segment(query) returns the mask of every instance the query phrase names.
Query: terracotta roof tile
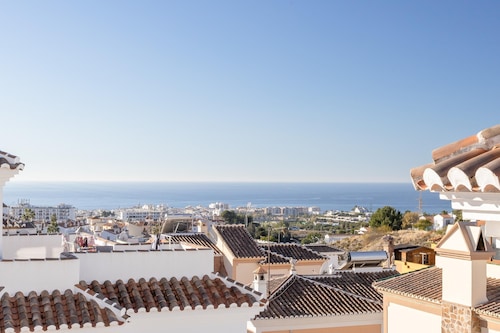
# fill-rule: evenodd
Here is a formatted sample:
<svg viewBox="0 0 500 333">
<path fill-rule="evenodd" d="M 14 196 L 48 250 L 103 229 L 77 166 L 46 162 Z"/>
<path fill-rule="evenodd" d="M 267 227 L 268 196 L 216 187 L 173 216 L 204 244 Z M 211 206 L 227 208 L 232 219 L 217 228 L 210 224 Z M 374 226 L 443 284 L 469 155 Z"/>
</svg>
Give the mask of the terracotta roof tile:
<svg viewBox="0 0 500 333">
<path fill-rule="evenodd" d="M 311 250 L 315 251 L 319 253 L 339 252 L 346 252 L 343 250 L 339 249 L 332 246 L 320 244 L 308 244 L 303 246 Z"/>
<path fill-rule="evenodd" d="M 279 254 L 268 251 L 266 247 L 262 247 L 263 252 L 266 258 L 262 260 L 258 263 L 263 264 L 267 264 L 269 263 L 274 264 L 286 264 L 290 263 L 290 258 L 288 258 Z"/>
<path fill-rule="evenodd" d="M 382 302 L 380 296 L 373 290 L 366 294 L 362 294 L 368 289 L 372 289 L 371 284 L 375 279 L 387 276 L 374 273 L 361 273 L 343 274 L 321 277 L 292 275 L 272 294 L 264 311 L 260 312 L 254 319 L 334 316 L 382 312 Z M 350 276 L 359 274 L 358 278 Z M 398 273 L 392 270 L 392 274 Z M 362 290 L 356 289 L 362 286 Z"/>
<path fill-rule="evenodd" d="M 20 162 L 20 161 L 19 157 L 13 155 L 5 152 L 4 151 L 0 151 L 0 166 L 1 168 L 5 168 L 21 170 L 24 168 L 24 164 Z"/>
<path fill-rule="evenodd" d="M 396 276 L 400 276 L 398 272 L 394 270 L 385 270 L 380 272 L 370 272 L 362 273 L 364 272 L 340 271 L 330 275 L 325 275 L 311 276 L 310 278 L 322 283 L 347 292 L 372 299 L 382 301 L 382 295 L 375 290 L 372 285 L 374 282 Z"/>
<path fill-rule="evenodd" d="M 3 294 L 0 300 L 2 307 L 2 311 L 0 311 L 0 331 L 11 331 L 15 332 L 28 331 L 34 331 L 101 326 L 119 325 L 123 323 L 113 312 L 108 309 L 102 308 L 94 301 L 89 301 L 80 293 L 75 294 L 69 289 L 62 294 L 59 290 L 54 290 L 51 294 L 47 291 L 42 291 L 39 295 L 33 291 L 25 295 L 20 291 L 11 296 L 7 293 Z"/>
<path fill-rule="evenodd" d="M 487 283 L 487 294 L 488 302 L 485 303 L 476 307 L 475 310 L 478 314 L 486 315 L 498 318 L 500 318 L 500 279 L 488 278 Z"/>
<path fill-rule="evenodd" d="M 380 292 L 387 292 L 425 300 L 434 303 L 440 303 L 442 296 L 442 269 L 437 267 L 429 267 L 413 272 L 380 281 L 374 283 L 374 288 Z"/>
<path fill-rule="evenodd" d="M 443 191 L 470 192 L 500 192 L 500 125 L 496 125 L 483 130 L 474 135 L 436 149 L 432 153 L 433 162 L 428 164 L 411 169 L 410 174 L 414 187 L 418 190 Z"/>
<path fill-rule="evenodd" d="M 114 284 L 106 280 L 102 285 L 93 280 L 89 285 L 83 281 L 79 283 L 82 289 L 90 288 L 96 292 L 101 293 L 107 298 L 114 298 L 120 306 L 135 312 L 173 310 L 218 308 L 244 305 L 251 306 L 258 303 L 255 292 L 251 290 L 243 291 L 233 283 L 230 287 L 218 277 L 213 278 L 206 275 L 200 279 L 196 275 L 190 279 L 183 276 L 180 280 L 174 277 L 169 279 L 163 278 L 159 280 L 152 278 L 148 280 L 142 278 L 137 281 L 130 278 L 126 284 L 120 279 Z"/>
<path fill-rule="evenodd" d="M 264 253 L 262 251 L 251 236 L 246 229 L 244 225 L 218 225 L 213 227 L 220 235 L 224 241 L 228 246 L 236 258 L 245 258 L 264 257 Z"/>
<path fill-rule="evenodd" d="M 329 259 L 315 251 L 313 251 L 304 246 L 299 245 L 291 243 L 276 243 L 268 246 L 262 246 L 262 248 L 267 250 L 269 248 L 271 252 L 282 256 L 287 258 L 291 258 L 297 260 L 306 260 L 304 261 L 313 260 L 325 260 Z"/>
<path fill-rule="evenodd" d="M 442 268 L 431 267 L 405 274 L 392 278 L 375 282 L 373 285 L 376 290 L 380 292 L 388 292 L 412 298 L 420 299 L 435 303 L 441 303 L 442 299 Z M 500 318 L 500 279 L 487 278 L 487 295 L 488 301 L 474 308 L 476 313 L 493 317 Z"/>
</svg>

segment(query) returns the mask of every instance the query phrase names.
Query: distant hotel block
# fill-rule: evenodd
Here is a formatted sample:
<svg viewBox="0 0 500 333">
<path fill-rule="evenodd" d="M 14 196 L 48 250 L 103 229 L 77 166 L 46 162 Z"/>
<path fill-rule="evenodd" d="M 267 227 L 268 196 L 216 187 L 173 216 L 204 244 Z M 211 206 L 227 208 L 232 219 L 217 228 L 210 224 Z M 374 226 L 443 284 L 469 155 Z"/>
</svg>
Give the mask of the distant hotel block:
<svg viewBox="0 0 500 333">
<path fill-rule="evenodd" d="M 152 205 L 145 205 L 141 207 L 121 209 L 115 210 L 117 220 L 128 221 L 144 221 L 148 220 L 157 222 L 162 220 L 166 217 L 167 209 L 165 206 L 161 205 L 156 206 Z"/>
<path fill-rule="evenodd" d="M 9 215 L 20 221 L 27 208 L 28 209 L 31 209 L 35 215 L 33 220 L 41 222 L 50 222 L 52 215 L 55 215 L 58 222 L 76 221 L 76 208 L 70 205 L 66 204 L 60 204 L 54 207 L 48 206 L 35 206 L 30 204 L 28 200 L 20 200 L 17 206 L 13 206 L 9 207 Z"/>
</svg>

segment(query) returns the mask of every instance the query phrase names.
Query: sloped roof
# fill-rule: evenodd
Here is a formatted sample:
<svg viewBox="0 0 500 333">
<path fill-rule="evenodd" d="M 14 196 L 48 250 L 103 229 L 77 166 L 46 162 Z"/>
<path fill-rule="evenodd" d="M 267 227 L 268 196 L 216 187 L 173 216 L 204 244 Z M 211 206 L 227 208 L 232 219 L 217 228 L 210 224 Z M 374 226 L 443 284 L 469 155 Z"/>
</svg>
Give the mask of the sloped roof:
<svg viewBox="0 0 500 333">
<path fill-rule="evenodd" d="M 113 283 L 108 280 L 101 283 L 95 280 L 88 284 L 83 281 L 79 284 L 82 289 L 91 291 L 99 294 L 129 311 L 138 312 L 183 310 L 187 308 L 192 309 L 222 308 L 260 305 L 256 297 L 261 295 L 251 289 L 233 281 L 225 282 L 219 277 L 212 278 L 206 275 L 201 278 L 195 276 L 190 279 L 183 277 L 179 279 L 173 277 L 169 279 L 165 278 L 158 280 L 154 277 L 147 280 L 142 278 L 137 281 L 130 279 L 126 282 L 119 280 Z"/>
<path fill-rule="evenodd" d="M 331 252 L 336 253 L 334 252 L 344 253 L 345 251 L 334 247 L 332 246 L 321 244 L 306 244 L 305 247 L 311 250 L 315 251 L 319 253 L 329 253 Z"/>
<path fill-rule="evenodd" d="M 374 288 L 380 292 L 387 292 L 404 296 L 411 298 L 423 300 L 439 304 L 442 300 L 442 269 L 437 267 L 429 267 L 421 270 L 412 272 L 384 280 L 373 283 Z M 487 297 L 488 301 L 474 308 L 476 313 L 493 317 L 500 318 L 500 279 L 491 278 L 487 278 Z"/>
<path fill-rule="evenodd" d="M 16 170 L 21 170 L 24 168 L 24 164 L 20 162 L 20 161 L 19 157 L 13 155 L 3 151 L 0 151 L 0 168 L 7 168 L 13 170 L 18 169 Z"/>
<path fill-rule="evenodd" d="M 215 244 L 204 234 L 200 233 L 181 234 L 175 233 L 177 234 L 168 234 L 172 238 L 172 242 L 177 243 L 185 242 L 191 244 L 198 246 L 202 246 L 212 248 L 216 254 L 221 254 L 221 252 Z"/>
<path fill-rule="evenodd" d="M 384 280 L 376 282 L 373 285 L 376 290 L 380 292 L 390 292 L 396 294 L 418 299 L 422 299 L 430 302 L 437 303 L 441 302 L 442 296 L 442 269 L 437 267 L 430 267 Z"/>
<path fill-rule="evenodd" d="M 302 261 L 319 260 L 327 260 L 328 258 L 316 252 L 309 249 L 304 246 L 291 243 L 274 243 L 267 246 L 262 245 L 262 248 L 267 250 L 268 249 L 273 253 L 280 255 L 284 257 Z"/>
<path fill-rule="evenodd" d="M 117 318 L 115 314 L 109 309 L 99 307 L 95 301 L 87 301 L 85 297 L 79 293 L 74 293 L 69 289 L 63 292 L 55 289 L 51 294 L 47 291 L 43 291 L 39 294 L 33 291 L 26 295 L 20 292 L 12 296 L 7 293 L 3 294 L 1 299 L 2 311 L 0 311 L 0 330 L 3 332 L 14 332 L 64 329 L 68 328 L 75 329 L 86 327 L 113 326 L 123 324 L 124 318 Z"/>
<path fill-rule="evenodd" d="M 487 294 L 488 302 L 476 307 L 475 310 L 478 314 L 488 315 L 493 317 L 500 318 L 500 279 L 488 278 L 487 281 Z"/>
<path fill-rule="evenodd" d="M 329 276 L 307 276 L 291 275 L 271 296 L 265 309 L 257 315 L 254 319 L 274 319 L 300 317 L 317 317 L 375 313 L 382 312 L 382 299 L 374 290 L 364 294 L 358 288 L 364 286 L 364 291 L 370 288 L 373 281 L 380 277 L 378 273 L 367 272 L 351 274 L 360 274 L 357 278 L 345 273 Z"/>
<path fill-rule="evenodd" d="M 415 189 L 420 190 L 466 192 L 500 192 L 500 125 L 496 125 L 480 131 L 476 134 L 438 148 L 432 152 L 432 162 L 415 168 L 411 169 L 410 174 Z"/>
<path fill-rule="evenodd" d="M 363 272 L 339 271 L 332 275 L 326 275 L 310 276 L 310 278 L 322 283 L 351 293 L 357 295 L 366 297 L 375 300 L 382 301 L 382 295 L 375 290 L 371 284 L 376 281 L 400 275 L 396 270 L 386 270 L 378 272 Z"/>
<path fill-rule="evenodd" d="M 262 248 L 265 256 L 265 259 L 261 260 L 259 264 L 270 264 L 268 263 L 275 264 L 289 264 L 290 262 L 290 258 L 281 255 L 267 250 L 266 248 Z"/>
<path fill-rule="evenodd" d="M 220 235 L 223 240 L 227 245 L 234 255 L 235 257 L 240 258 L 255 258 L 253 257 L 263 258 L 265 255 L 262 250 L 258 247 L 256 243 L 249 233 L 244 225 L 218 225 L 213 227 Z"/>
</svg>

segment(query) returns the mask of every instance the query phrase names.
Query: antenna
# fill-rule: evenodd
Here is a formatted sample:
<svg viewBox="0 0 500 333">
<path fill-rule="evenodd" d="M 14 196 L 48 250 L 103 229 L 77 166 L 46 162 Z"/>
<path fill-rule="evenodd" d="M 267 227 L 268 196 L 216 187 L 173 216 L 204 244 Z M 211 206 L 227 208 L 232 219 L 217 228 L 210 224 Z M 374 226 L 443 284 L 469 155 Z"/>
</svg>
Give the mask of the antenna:
<svg viewBox="0 0 500 333">
<path fill-rule="evenodd" d="M 246 207 L 245 216 L 245 227 L 248 228 L 248 212 L 251 206 L 251 202 L 248 202 Z"/>
<path fill-rule="evenodd" d="M 419 191 L 418 206 L 418 210 L 420 217 L 422 214 L 422 191 Z"/>
</svg>

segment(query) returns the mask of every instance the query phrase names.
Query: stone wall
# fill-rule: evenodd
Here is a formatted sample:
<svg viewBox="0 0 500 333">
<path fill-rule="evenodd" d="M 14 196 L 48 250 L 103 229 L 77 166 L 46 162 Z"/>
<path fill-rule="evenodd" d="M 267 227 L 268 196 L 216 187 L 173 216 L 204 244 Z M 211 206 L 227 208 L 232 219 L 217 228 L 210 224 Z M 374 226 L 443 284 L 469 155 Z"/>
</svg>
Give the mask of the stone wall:
<svg viewBox="0 0 500 333">
<path fill-rule="evenodd" d="M 443 301 L 442 306 L 442 319 L 441 326 L 442 328 L 441 333 L 481 333 L 479 317 L 472 311 L 472 308 L 465 306 L 447 302 Z"/>
</svg>

